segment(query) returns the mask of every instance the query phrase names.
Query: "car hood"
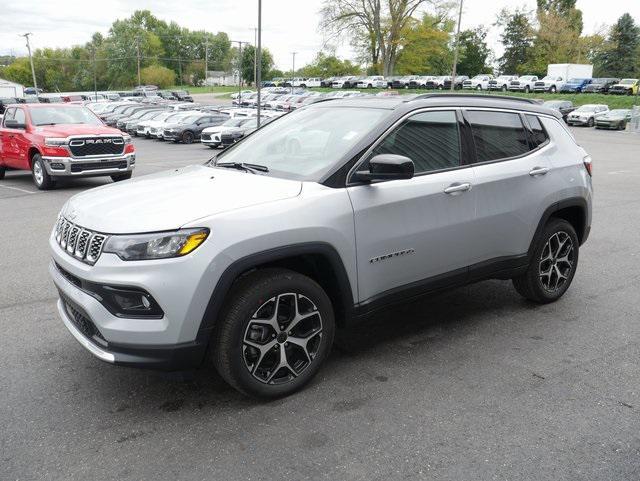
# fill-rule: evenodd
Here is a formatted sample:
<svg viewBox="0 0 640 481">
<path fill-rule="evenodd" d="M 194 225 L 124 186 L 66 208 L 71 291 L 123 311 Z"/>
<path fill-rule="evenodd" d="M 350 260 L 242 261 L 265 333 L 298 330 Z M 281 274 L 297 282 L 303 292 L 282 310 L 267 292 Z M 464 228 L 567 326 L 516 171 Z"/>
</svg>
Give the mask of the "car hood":
<svg viewBox="0 0 640 481">
<path fill-rule="evenodd" d="M 299 196 L 302 186 L 301 182 L 222 168 L 212 168 L 202 165 L 193 165 L 184 168 L 167 171 L 93 189 L 77 194 L 68 201 L 62 212 L 67 219 L 85 228 L 109 234 L 140 233 L 177 229 L 184 225 L 202 218 L 228 211 Z"/>
<path fill-rule="evenodd" d="M 627 116 L 623 114 L 605 114 L 600 117 L 600 119 L 605 120 L 624 120 Z"/>
<path fill-rule="evenodd" d="M 164 129 L 174 129 L 178 130 L 186 128 L 189 124 L 169 123 L 171 124 L 164 124 Z"/>
<path fill-rule="evenodd" d="M 33 128 L 33 132 L 39 135 L 54 137 L 63 137 L 81 135 L 122 135 L 121 131 L 117 129 L 103 125 L 71 124 L 58 124 L 56 125 L 38 126 Z"/>
</svg>

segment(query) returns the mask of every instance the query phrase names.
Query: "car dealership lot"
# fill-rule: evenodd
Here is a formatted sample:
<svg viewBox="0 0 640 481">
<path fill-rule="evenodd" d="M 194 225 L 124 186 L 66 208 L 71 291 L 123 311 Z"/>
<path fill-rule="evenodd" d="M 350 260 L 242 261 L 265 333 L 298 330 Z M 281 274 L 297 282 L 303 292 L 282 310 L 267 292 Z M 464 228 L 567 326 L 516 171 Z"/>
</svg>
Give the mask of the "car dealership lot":
<svg viewBox="0 0 640 481">
<path fill-rule="evenodd" d="M 574 285 L 558 303 L 541 307 L 523 301 L 506 281 L 488 281 L 388 312 L 340 336 L 341 349 L 335 349 L 328 363 L 309 388 L 289 398 L 269 403 L 251 402 L 228 387 L 210 369 L 185 378 L 110 366 L 91 357 L 64 328 L 55 310 L 56 293 L 47 273 L 48 253 L 47 238 L 59 209 L 72 193 L 111 182 L 103 177 L 69 182 L 50 192 L 36 191 L 27 172 L 9 172 L 0 185 L 0 243 L 2 247 L 0 289 L 0 479 L 368 479 L 636 479 L 640 471 L 639 396 L 640 265 L 637 243 L 640 173 L 640 136 L 623 132 L 603 132 L 578 127 L 572 131 L 594 158 L 595 188 L 593 231 L 583 249 Z M 207 160 L 215 152 L 199 144 L 180 145 L 137 139 L 137 176 Z"/>
</svg>

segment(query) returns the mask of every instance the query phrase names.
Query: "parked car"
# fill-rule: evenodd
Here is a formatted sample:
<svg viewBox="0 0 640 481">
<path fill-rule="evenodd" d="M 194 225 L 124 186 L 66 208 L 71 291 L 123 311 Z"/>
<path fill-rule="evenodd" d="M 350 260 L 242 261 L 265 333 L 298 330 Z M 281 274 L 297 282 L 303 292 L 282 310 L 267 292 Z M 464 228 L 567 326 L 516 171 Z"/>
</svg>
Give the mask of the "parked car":
<svg viewBox="0 0 640 481">
<path fill-rule="evenodd" d="M 291 86 L 295 87 L 306 88 L 316 88 L 321 86 L 321 78 L 294 78 L 292 82 L 291 81 Z"/>
<path fill-rule="evenodd" d="M 175 111 L 166 110 L 157 114 L 153 118 L 140 120 L 137 124 L 136 135 L 141 136 L 148 138 L 152 137 L 151 136 L 151 130 L 155 127 L 159 126 L 163 122 L 172 116 L 179 115 L 179 113 Z"/>
<path fill-rule="evenodd" d="M 202 132 L 205 128 L 219 125 L 228 120 L 228 116 L 221 114 L 198 114 L 181 118 L 176 124 L 167 124 L 164 128 L 162 136 L 165 141 L 171 141 L 175 143 L 180 142 L 187 144 L 191 143 L 195 140 L 199 140 Z"/>
<path fill-rule="evenodd" d="M 546 92 L 555 93 L 562 88 L 565 82 L 562 76 L 546 76 L 538 81 L 534 83 L 534 92 L 539 93 Z"/>
<path fill-rule="evenodd" d="M 237 128 L 252 120 L 252 117 L 236 117 L 234 118 L 230 118 L 221 124 L 214 126 L 205 128 L 201 134 L 201 143 L 213 149 L 219 148 L 222 144 L 221 135 L 225 130 Z"/>
<path fill-rule="evenodd" d="M 30 170 L 36 187 L 41 190 L 47 190 L 55 186 L 57 180 L 61 178 L 96 176 L 110 176 L 115 182 L 131 178 L 135 165 L 135 150 L 130 137 L 115 129 L 107 127 L 93 112 L 84 106 L 63 104 L 27 104 L 7 106 L 0 131 L 0 180 L 4 177 L 6 169 Z"/>
<path fill-rule="evenodd" d="M 601 116 L 610 110 L 607 105 L 599 104 L 587 104 L 579 107 L 572 112 L 567 117 L 567 123 L 570 125 L 579 125 L 591 127 L 595 126 L 595 121 Z"/>
<path fill-rule="evenodd" d="M 464 80 L 462 86 L 463 89 L 488 90 L 489 82 L 493 79 L 493 75 L 481 74 L 467 80 Z"/>
<path fill-rule="evenodd" d="M 167 112 L 165 109 L 157 109 L 148 111 L 139 116 L 134 116 L 130 118 L 124 123 L 124 127 L 120 129 L 133 136 L 137 136 L 140 124 L 147 121 L 155 119 Z"/>
<path fill-rule="evenodd" d="M 154 106 L 137 110 L 129 116 L 119 118 L 116 123 L 115 127 L 123 131 L 127 131 L 127 124 L 140 119 L 147 118 L 150 113 L 158 113 L 164 111 L 163 107 Z"/>
<path fill-rule="evenodd" d="M 342 76 L 344 77 L 339 77 L 334 80 L 331 85 L 332 88 L 336 89 L 349 88 L 348 86 L 350 81 L 356 77 L 352 76 Z"/>
<path fill-rule="evenodd" d="M 491 79 L 488 83 L 488 90 L 498 90 L 503 92 L 508 90 L 511 82 L 519 80 L 517 75 L 501 75 L 494 79 Z"/>
<path fill-rule="evenodd" d="M 461 90 L 463 87 L 464 80 L 465 81 L 469 79 L 469 77 L 465 75 L 460 75 L 462 76 L 456 76 L 455 80 L 454 89 L 455 90 Z M 450 77 L 449 79 L 446 79 L 443 83 L 443 89 L 446 90 L 450 90 L 452 81 Z"/>
<path fill-rule="evenodd" d="M 43 89 L 39 88 L 37 89 L 34 87 L 27 87 L 25 88 L 24 89 L 24 94 L 27 95 L 34 95 L 36 96 L 44 92 Z"/>
<path fill-rule="evenodd" d="M 192 102 L 194 101 L 192 96 L 190 95 L 188 91 L 184 90 L 177 90 L 175 91 L 171 91 L 171 92 L 175 98 L 179 101 L 184 102 Z"/>
<path fill-rule="evenodd" d="M 591 83 L 593 79 L 589 78 L 570 78 L 560 89 L 560 93 L 580 93 Z"/>
<path fill-rule="evenodd" d="M 629 109 L 615 109 L 604 113 L 604 114 L 596 118 L 595 123 L 596 129 L 605 129 L 624 130 L 629 122 L 631 121 L 632 111 Z"/>
<path fill-rule="evenodd" d="M 432 292 L 492 278 L 512 279 L 517 293 L 541 305 L 559 300 L 570 286 L 578 268 L 579 252 L 590 232 L 592 213 L 591 161 L 553 112 L 534 103 L 474 96 L 405 99 L 397 98 L 360 98 L 317 103 L 287 115 L 257 131 L 220 154 L 207 165 L 196 165 L 138 179 L 133 185 L 111 185 L 78 194 L 67 201 L 49 238 L 52 260 L 49 271 L 60 296 L 57 309 L 67 330 L 93 355 L 112 364 L 180 371 L 206 363 L 215 367 L 225 381 L 247 395 L 265 398 L 283 397 L 300 389 L 316 375 L 330 352 L 336 330 L 382 309 L 388 309 Z M 77 242 L 77 231 L 94 235 L 88 247 Z M 468 123 L 465 129 L 457 128 L 460 109 Z M 313 130 L 313 146 L 298 141 Z"/>
<path fill-rule="evenodd" d="M 5 110 L 8 105 L 15 104 L 19 103 L 19 99 L 15 97 L 8 97 L 4 98 L 0 98 L 0 114 L 4 114 Z"/>
<path fill-rule="evenodd" d="M 347 89 L 356 88 L 358 83 L 364 79 L 365 77 L 366 76 L 353 76 L 348 78 L 344 81 L 343 86 L 342 88 Z"/>
<path fill-rule="evenodd" d="M 339 78 L 337 77 L 329 77 L 324 79 L 323 80 L 322 78 L 320 87 L 325 88 L 331 88 L 332 86 L 333 81 L 334 81 Z"/>
<path fill-rule="evenodd" d="M 358 81 L 355 87 L 360 88 L 387 88 L 387 83 L 383 76 L 370 76 L 362 79 Z"/>
<path fill-rule="evenodd" d="M 548 101 L 544 101 L 542 105 L 546 107 L 559 113 L 562 118 L 566 122 L 569 114 L 575 110 L 575 107 L 571 101 L 565 100 L 552 100 Z"/>
<path fill-rule="evenodd" d="M 594 78 L 592 82 L 583 89 L 583 93 L 602 93 L 607 94 L 611 86 L 616 84 L 621 80 L 614 78 Z"/>
<path fill-rule="evenodd" d="M 433 89 L 444 90 L 446 82 L 449 82 L 449 87 L 450 89 L 451 77 L 449 76 L 439 76 L 435 77 L 432 77 L 426 81 L 425 86 L 426 89 Z"/>
<path fill-rule="evenodd" d="M 397 78 L 392 81 L 391 87 L 395 89 L 403 89 L 409 88 L 410 81 L 414 81 L 419 77 L 414 75 L 409 75 L 411 76 L 405 76 Z"/>
<path fill-rule="evenodd" d="M 619 83 L 612 85 L 609 90 L 609 94 L 624 95 L 637 95 L 640 83 L 640 79 L 622 79 Z"/>
<path fill-rule="evenodd" d="M 178 123 L 183 119 L 192 116 L 205 115 L 200 112 L 196 111 L 181 111 L 179 112 L 175 112 L 171 115 L 167 117 L 163 120 L 153 120 L 149 122 L 149 138 L 153 138 L 162 141 L 164 140 L 163 134 L 166 127 Z"/>
<path fill-rule="evenodd" d="M 538 81 L 538 77 L 533 75 L 526 75 L 522 76 L 510 81 L 508 89 L 511 91 L 516 91 L 528 93 L 534 90 L 534 83 Z"/>
</svg>

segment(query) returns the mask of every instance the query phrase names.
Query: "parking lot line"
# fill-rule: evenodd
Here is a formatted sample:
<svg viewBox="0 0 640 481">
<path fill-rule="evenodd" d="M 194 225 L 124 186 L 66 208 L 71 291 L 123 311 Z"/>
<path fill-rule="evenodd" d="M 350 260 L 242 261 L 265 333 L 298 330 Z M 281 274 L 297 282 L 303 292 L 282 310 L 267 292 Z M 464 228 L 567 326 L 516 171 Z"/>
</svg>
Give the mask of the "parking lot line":
<svg viewBox="0 0 640 481">
<path fill-rule="evenodd" d="M 8 186 L 4 185 L 0 185 L 0 187 L 2 187 L 13 190 L 19 191 L 25 193 L 32 194 L 36 194 L 40 192 L 36 191 L 32 191 L 16 187 Z"/>
</svg>

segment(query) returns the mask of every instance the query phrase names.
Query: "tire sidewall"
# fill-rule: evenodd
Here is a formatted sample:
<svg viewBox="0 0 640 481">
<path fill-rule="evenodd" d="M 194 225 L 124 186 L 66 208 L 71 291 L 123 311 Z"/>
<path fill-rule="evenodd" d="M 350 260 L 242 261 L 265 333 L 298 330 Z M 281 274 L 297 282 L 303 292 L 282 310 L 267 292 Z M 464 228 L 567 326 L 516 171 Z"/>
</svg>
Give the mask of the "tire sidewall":
<svg viewBox="0 0 640 481">
<path fill-rule="evenodd" d="M 252 396 L 264 398 L 276 398 L 286 396 L 300 389 L 312 379 L 320 368 L 330 352 L 335 332 L 335 323 L 333 311 L 330 300 L 322 288 L 310 278 L 291 271 L 276 278 L 272 278 L 257 296 L 255 289 L 250 293 L 244 304 L 238 309 L 225 312 L 226 319 L 230 324 L 230 333 L 231 345 L 218 347 L 226 350 L 230 360 L 230 373 L 234 382 L 240 390 Z M 283 385 L 267 385 L 255 379 L 247 369 L 244 363 L 242 342 L 249 320 L 259 307 L 273 297 L 286 292 L 293 292 L 306 296 L 316 305 L 322 317 L 322 339 L 320 347 L 316 356 L 312 362 L 297 378 Z M 251 284 L 245 285 L 241 287 L 251 288 Z"/>
</svg>

